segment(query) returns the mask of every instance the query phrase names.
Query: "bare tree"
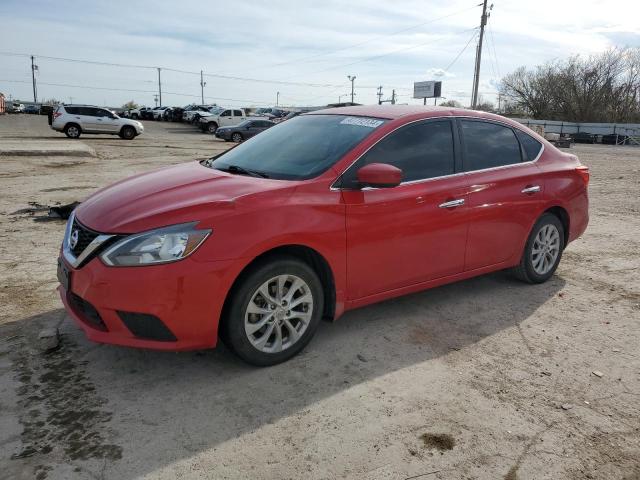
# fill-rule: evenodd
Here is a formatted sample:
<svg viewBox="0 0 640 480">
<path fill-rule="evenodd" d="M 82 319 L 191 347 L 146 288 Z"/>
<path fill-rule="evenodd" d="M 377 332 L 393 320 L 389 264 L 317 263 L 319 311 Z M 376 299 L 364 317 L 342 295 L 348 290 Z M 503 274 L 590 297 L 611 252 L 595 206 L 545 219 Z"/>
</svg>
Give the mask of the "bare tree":
<svg viewBox="0 0 640 480">
<path fill-rule="evenodd" d="M 631 49 L 611 49 L 601 54 L 588 57 L 573 56 L 563 61 L 548 63 L 531 70 L 521 67 L 503 78 L 500 90 L 510 104 L 535 118 L 558 120 L 588 122 L 632 122 L 640 119 L 639 93 L 640 89 L 640 47 Z"/>
<path fill-rule="evenodd" d="M 447 100 L 447 101 L 440 103 L 440 106 L 444 107 L 461 108 L 462 108 L 462 104 L 459 102 L 455 100 Z"/>
</svg>

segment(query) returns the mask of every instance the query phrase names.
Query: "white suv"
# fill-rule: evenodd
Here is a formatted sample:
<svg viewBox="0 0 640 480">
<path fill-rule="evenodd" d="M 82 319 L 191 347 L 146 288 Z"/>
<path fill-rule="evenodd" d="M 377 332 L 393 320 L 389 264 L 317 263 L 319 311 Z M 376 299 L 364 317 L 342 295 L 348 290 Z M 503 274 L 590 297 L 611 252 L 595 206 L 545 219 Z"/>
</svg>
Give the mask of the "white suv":
<svg viewBox="0 0 640 480">
<path fill-rule="evenodd" d="M 219 127 L 227 127 L 236 125 L 246 120 L 247 118 L 246 112 L 242 109 L 225 109 L 219 108 L 219 109 L 207 114 L 207 113 L 201 115 L 198 125 L 202 131 L 214 134 Z"/>
<path fill-rule="evenodd" d="M 82 133 L 103 134 L 109 134 L 118 135 L 124 139 L 130 140 L 143 133 L 144 128 L 141 122 L 134 120 L 122 118 L 107 109 L 94 106 L 84 105 L 59 105 L 49 117 L 49 124 L 52 129 L 65 133 L 68 138 L 79 138 Z"/>
</svg>

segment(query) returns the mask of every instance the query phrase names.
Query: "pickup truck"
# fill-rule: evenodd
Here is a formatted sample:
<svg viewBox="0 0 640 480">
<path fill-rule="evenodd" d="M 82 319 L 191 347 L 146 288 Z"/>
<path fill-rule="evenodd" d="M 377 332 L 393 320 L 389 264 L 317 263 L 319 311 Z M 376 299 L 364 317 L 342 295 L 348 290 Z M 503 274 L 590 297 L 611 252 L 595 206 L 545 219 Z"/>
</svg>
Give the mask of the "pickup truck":
<svg viewBox="0 0 640 480">
<path fill-rule="evenodd" d="M 246 120 L 247 118 L 246 112 L 242 109 L 220 109 L 219 111 L 215 111 L 208 114 L 201 114 L 198 125 L 203 132 L 214 134 L 219 127 L 227 127 L 236 125 Z"/>
</svg>

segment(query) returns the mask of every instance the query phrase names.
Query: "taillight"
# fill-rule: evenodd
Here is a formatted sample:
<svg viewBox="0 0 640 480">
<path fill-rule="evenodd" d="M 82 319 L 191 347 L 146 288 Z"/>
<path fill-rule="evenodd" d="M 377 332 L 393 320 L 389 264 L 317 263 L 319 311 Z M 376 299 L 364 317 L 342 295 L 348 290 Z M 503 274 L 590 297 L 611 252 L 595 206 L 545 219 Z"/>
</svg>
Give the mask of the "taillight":
<svg viewBox="0 0 640 480">
<path fill-rule="evenodd" d="M 57 118 L 62 115 L 62 113 L 56 112 L 53 114 L 53 118 Z"/>
<path fill-rule="evenodd" d="M 580 167 L 576 167 L 576 171 L 582 179 L 584 183 L 585 187 L 588 186 L 590 175 L 589 168 L 586 166 L 578 166 Z"/>
</svg>

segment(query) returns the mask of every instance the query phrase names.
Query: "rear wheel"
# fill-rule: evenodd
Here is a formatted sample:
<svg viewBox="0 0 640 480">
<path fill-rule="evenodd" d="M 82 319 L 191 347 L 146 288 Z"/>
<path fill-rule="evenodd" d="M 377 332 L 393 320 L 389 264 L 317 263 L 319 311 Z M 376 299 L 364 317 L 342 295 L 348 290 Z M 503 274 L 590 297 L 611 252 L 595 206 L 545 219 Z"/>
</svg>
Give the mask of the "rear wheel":
<svg viewBox="0 0 640 480">
<path fill-rule="evenodd" d="M 227 345 L 235 351 L 244 361 L 259 366 L 266 366 L 284 362 L 298 353 L 312 338 L 319 324 L 323 310 L 324 295 L 320 281 L 314 271 L 305 263 L 295 258 L 286 256 L 278 256 L 253 268 L 239 283 L 232 295 L 222 325 L 222 337 Z"/>
<path fill-rule="evenodd" d="M 81 133 L 81 129 L 79 125 L 71 123 L 72 124 L 67 124 L 64 129 L 64 131 L 65 135 L 69 138 L 76 139 L 80 137 Z"/>
<path fill-rule="evenodd" d="M 548 280 L 555 272 L 560 261 L 565 246 L 564 241 L 564 228 L 562 222 L 554 215 L 550 213 L 545 213 L 538 220 L 534 226 L 527 241 L 520 264 L 512 270 L 515 276 L 526 283 L 542 283 Z"/>
<path fill-rule="evenodd" d="M 134 128 L 131 126 L 124 126 L 121 131 L 120 136 L 124 139 L 128 140 L 132 140 L 136 136 L 136 132 Z"/>
<path fill-rule="evenodd" d="M 234 132 L 231 138 L 234 142 L 238 143 L 242 142 L 243 138 L 242 134 L 236 132 L 235 134 Z"/>
</svg>

